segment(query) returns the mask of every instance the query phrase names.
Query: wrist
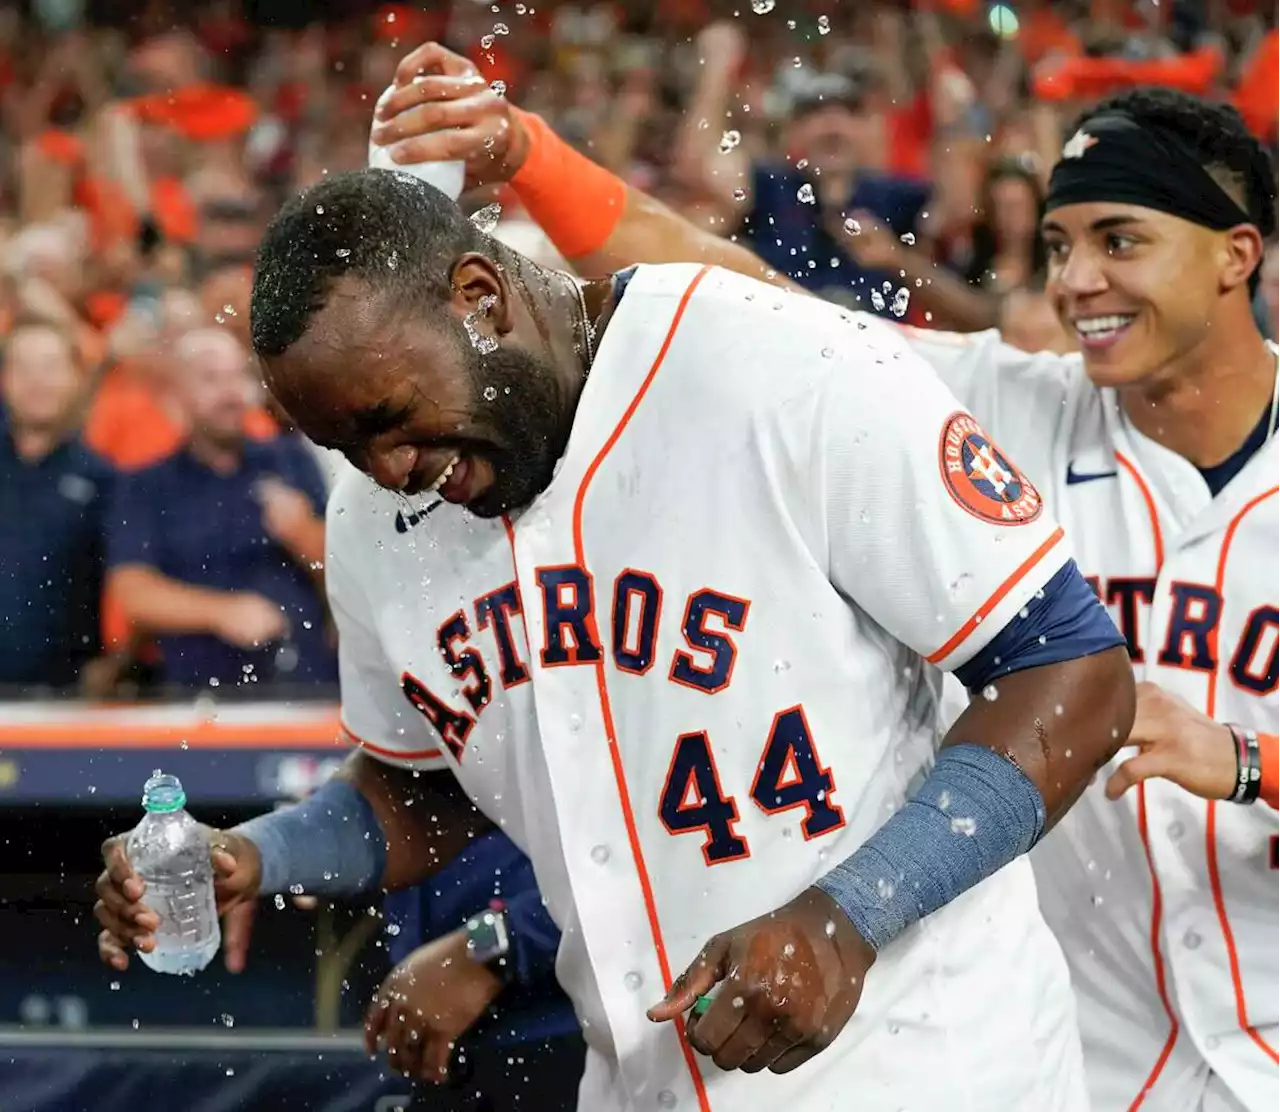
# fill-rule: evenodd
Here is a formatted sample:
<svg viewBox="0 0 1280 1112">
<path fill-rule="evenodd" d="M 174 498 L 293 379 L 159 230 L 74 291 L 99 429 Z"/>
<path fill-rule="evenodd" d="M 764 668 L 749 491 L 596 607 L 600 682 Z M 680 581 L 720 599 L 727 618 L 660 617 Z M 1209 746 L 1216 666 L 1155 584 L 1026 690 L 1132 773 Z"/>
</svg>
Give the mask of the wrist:
<svg viewBox="0 0 1280 1112">
<path fill-rule="evenodd" d="M 512 105 L 509 115 L 511 133 L 504 161 L 504 179 L 512 183 L 528 161 L 532 143 L 529 129 L 525 119 L 526 113 Z"/>
<path fill-rule="evenodd" d="M 1235 777 L 1230 794 L 1226 796 L 1227 801 L 1246 805 L 1254 803 L 1258 799 L 1262 785 L 1262 767 L 1258 733 L 1251 728 L 1227 723 L 1226 728 L 1231 736 L 1235 752 Z"/>
</svg>

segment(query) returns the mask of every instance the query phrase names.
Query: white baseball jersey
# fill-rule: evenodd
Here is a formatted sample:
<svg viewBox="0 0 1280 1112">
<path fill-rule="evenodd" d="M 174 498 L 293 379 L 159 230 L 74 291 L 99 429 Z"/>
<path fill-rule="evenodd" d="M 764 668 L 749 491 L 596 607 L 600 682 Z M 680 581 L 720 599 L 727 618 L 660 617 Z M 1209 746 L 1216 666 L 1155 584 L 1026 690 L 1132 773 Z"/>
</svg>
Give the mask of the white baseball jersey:
<svg viewBox="0 0 1280 1112">
<path fill-rule="evenodd" d="M 481 520 L 452 505 L 417 512 L 357 474 L 340 482 L 330 506 L 327 580 L 340 633 L 344 723 L 373 754 L 419 768 L 451 767 L 474 801 L 530 856 L 550 912 L 565 934 L 556 969 L 580 1016 L 590 1049 L 580 1108 L 736 1111 L 790 1103 L 795 1109 L 875 1112 L 1083 1108 L 1085 1097 L 1066 965 L 1036 909 L 1030 866 L 1020 860 L 884 948 L 853 1021 L 826 1052 L 790 1075 L 724 1073 L 689 1048 L 673 1024 L 654 1025 L 644 1015 L 710 936 L 781 906 L 850 854 L 900 805 L 930 765 L 938 739 L 938 667 L 967 662 L 1068 559 L 1067 543 L 1034 491 L 892 328 L 716 269 L 640 267 L 607 328 L 554 481 L 528 508 L 507 520 Z"/>
<path fill-rule="evenodd" d="M 1072 965 L 1093 1108 L 1099 1112 L 1197 1110 L 1211 1071 L 1249 1112 L 1273 1112 L 1280 1100 L 1277 1066 L 1278 892 L 1276 865 L 1277 813 L 1261 801 L 1251 806 L 1206 802 L 1165 780 L 1151 780 L 1112 803 L 1102 790 L 1107 775 L 1135 750 L 1125 748 L 1033 855 L 1042 907 Z M 1277 726 L 1278 451 L 1275 437 L 1215 499 L 1192 464 L 1137 432 L 1123 415 L 1113 391 L 1093 388 L 1078 356 L 1028 355 L 1001 343 L 996 333 L 962 336 L 906 330 L 911 343 L 1039 484 L 1049 507 L 1070 531 L 1077 558 L 1127 639 L 1138 677 L 1175 692 L 1211 717 L 1275 733 Z"/>
</svg>

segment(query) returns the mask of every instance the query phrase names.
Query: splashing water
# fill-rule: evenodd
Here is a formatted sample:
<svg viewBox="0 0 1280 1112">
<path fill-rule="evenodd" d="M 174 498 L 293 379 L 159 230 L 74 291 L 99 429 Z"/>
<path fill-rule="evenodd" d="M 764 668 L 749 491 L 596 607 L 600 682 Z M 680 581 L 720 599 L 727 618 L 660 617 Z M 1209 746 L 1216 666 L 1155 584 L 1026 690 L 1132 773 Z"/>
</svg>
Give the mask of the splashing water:
<svg viewBox="0 0 1280 1112">
<path fill-rule="evenodd" d="M 490 83 L 491 90 L 499 97 L 505 97 L 507 90 L 507 84 L 498 78 Z"/>
<path fill-rule="evenodd" d="M 773 11 L 776 5 L 776 0 L 752 0 L 751 6 L 754 13 L 758 15 L 764 15 Z"/>
<path fill-rule="evenodd" d="M 884 311 L 886 303 L 883 296 L 879 290 L 873 289 L 870 293 L 870 299 L 873 306 L 876 311 Z"/>
<path fill-rule="evenodd" d="M 846 233 L 852 235 L 860 235 L 862 230 L 860 223 L 856 220 L 852 218 L 846 218 L 843 223 L 843 228 Z"/>
<path fill-rule="evenodd" d="M 724 154 L 728 153 L 737 147 L 741 141 L 741 132 L 731 129 L 724 132 L 721 137 L 719 144 L 719 149 L 720 153 Z"/>
<path fill-rule="evenodd" d="M 905 232 L 900 238 L 901 242 L 909 246 L 913 246 L 916 242 L 916 238 L 913 232 Z"/>
<path fill-rule="evenodd" d="M 497 227 L 502 214 L 502 207 L 500 203 L 495 202 L 478 209 L 470 218 L 471 222 L 484 234 L 489 235 L 493 233 Z"/>
<path fill-rule="evenodd" d="M 906 286 L 898 289 L 894 295 L 893 300 L 890 306 L 891 312 L 897 317 L 901 318 L 907 313 L 909 304 L 910 294 Z"/>
<path fill-rule="evenodd" d="M 826 35 L 830 33 L 831 28 L 828 15 L 819 15 L 817 22 L 817 29 L 820 35 Z"/>
<path fill-rule="evenodd" d="M 801 202 L 807 204 L 815 204 L 816 200 L 813 188 L 809 183 L 805 183 L 799 189 L 797 193 L 797 199 Z"/>
</svg>

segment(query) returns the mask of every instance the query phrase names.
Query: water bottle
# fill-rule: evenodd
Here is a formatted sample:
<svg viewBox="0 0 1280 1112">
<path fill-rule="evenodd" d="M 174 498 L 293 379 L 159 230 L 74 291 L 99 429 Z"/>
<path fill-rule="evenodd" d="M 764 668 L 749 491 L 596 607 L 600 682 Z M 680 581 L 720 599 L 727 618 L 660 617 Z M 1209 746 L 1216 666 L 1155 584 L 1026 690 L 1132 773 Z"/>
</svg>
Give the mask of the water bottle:
<svg viewBox="0 0 1280 1112">
<path fill-rule="evenodd" d="M 370 138 L 368 150 L 368 167 L 373 168 L 398 170 L 419 178 L 443 192 L 452 200 L 456 201 L 462 194 L 465 181 L 465 163 L 461 161 L 443 162 L 439 161 L 408 164 L 400 164 L 393 161 L 390 155 L 390 148 L 377 145 Z M 396 91 L 394 85 L 385 90 L 375 106 L 375 110 Z"/>
<path fill-rule="evenodd" d="M 152 953 L 138 953 L 143 963 L 157 972 L 191 975 L 203 969 L 219 950 L 221 939 L 213 886 L 213 872 L 208 844 L 195 820 L 185 811 L 186 796 L 177 777 L 156 770 L 144 786 L 143 804 L 146 814 L 127 839 L 126 851 L 133 868 L 147 886 L 142 901 L 160 917 Z"/>
</svg>

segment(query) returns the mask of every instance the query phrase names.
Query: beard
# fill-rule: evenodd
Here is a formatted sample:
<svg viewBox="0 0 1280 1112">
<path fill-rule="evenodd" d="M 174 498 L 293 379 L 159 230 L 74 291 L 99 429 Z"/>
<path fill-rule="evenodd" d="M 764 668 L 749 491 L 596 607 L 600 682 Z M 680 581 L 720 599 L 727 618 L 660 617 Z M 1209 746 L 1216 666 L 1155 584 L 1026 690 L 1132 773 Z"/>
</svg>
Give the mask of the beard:
<svg viewBox="0 0 1280 1112">
<path fill-rule="evenodd" d="M 527 506 L 550 484 L 567 444 L 574 408 L 549 357 L 506 345 L 482 355 L 465 341 L 463 346 L 473 387 L 473 411 L 482 426 L 493 430 L 497 444 L 474 448 L 473 454 L 484 456 L 492 466 L 494 479 L 490 487 L 466 508 L 476 516 L 490 518 Z"/>
</svg>

